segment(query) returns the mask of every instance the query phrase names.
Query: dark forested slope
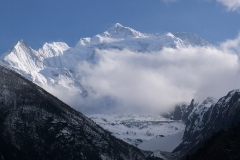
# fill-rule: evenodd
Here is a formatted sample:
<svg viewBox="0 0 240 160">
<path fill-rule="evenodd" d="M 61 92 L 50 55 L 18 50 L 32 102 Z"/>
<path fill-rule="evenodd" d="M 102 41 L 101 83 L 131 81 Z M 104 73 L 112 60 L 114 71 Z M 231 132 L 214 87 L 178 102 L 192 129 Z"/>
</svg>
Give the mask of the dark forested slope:
<svg viewBox="0 0 240 160">
<path fill-rule="evenodd" d="M 239 160 L 240 158 L 240 124 L 237 125 L 232 127 L 228 130 L 221 130 L 218 132 L 213 134 L 213 135 L 210 139 L 206 141 L 203 147 L 197 150 L 197 152 L 191 155 L 189 155 L 185 158 L 188 160 L 235 160 L 233 159 Z"/>
<path fill-rule="evenodd" d="M 85 159 L 89 160 L 92 159 L 146 159 L 146 154 L 144 155 L 142 151 L 122 141 L 115 138 L 92 121 L 79 112 L 76 111 L 39 87 L 26 79 L 15 72 L 0 66 L 0 159 L 4 160 L 25 159 L 23 160 L 32 159 Z"/>
</svg>

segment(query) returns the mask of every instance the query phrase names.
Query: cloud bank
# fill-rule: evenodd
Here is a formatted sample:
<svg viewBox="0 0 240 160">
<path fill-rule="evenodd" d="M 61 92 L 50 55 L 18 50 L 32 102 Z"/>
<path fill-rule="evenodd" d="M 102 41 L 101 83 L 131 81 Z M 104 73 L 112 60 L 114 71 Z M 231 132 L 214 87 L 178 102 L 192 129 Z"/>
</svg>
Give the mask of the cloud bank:
<svg viewBox="0 0 240 160">
<path fill-rule="evenodd" d="M 228 10 L 236 11 L 237 10 L 240 8 L 240 0 L 218 0 L 216 1 L 221 3 L 227 7 L 228 7 Z"/>
<path fill-rule="evenodd" d="M 99 113 L 123 113 L 146 114 L 159 114 L 173 108 L 176 104 L 184 102 L 189 103 L 193 97 L 197 102 L 200 102 L 209 96 L 219 98 L 227 94 L 230 90 L 240 88 L 240 65 L 238 55 L 240 48 L 240 35 L 235 40 L 228 40 L 216 48 L 212 47 L 207 48 L 201 47 L 194 47 L 178 49 L 166 48 L 160 51 L 154 52 L 136 52 L 138 51 L 112 49 L 108 50 L 97 50 L 95 57 L 96 63 L 85 61 L 79 62 L 78 69 L 78 73 L 81 78 L 80 82 L 88 92 L 88 96 L 83 98 L 77 93 L 73 91 L 68 91 L 60 87 L 50 88 L 46 89 L 76 109 L 86 114 Z"/>
<path fill-rule="evenodd" d="M 96 66 L 86 62 L 82 62 L 79 66 L 79 72 L 83 75 L 82 84 L 89 91 L 89 97 L 97 103 L 88 105 L 89 106 L 97 105 L 97 110 L 102 107 L 103 109 L 107 108 L 121 112 L 125 111 L 130 112 L 162 112 L 174 106 L 175 104 L 183 102 L 189 102 L 193 98 L 200 100 L 202 100 L 208 96 L 221 97 L 229 91 L 239 86 L 237 79 L 238 78 L 239 66 L 238 57 L 231 53 L 213 48 L 196 48 L 174 49 L 166 48 L 161 51 L 149 53 L 142 53 L 125 50 L 97 50 L 97 56 L 100 60 Z M 109 101 L 110 106 L 106 106 L 103 102 Z"/>
<path fill-rule="evenodd" d="M 240 55 L 240 35 L 239 33 L 238 37 L 234 38 L 236 39 L 230 40 L 232 39 L 228 40 L 220 45 L 221 49 L 226 52 L 231 51 L 235 52 L 237 55 Z"/>
</svg>

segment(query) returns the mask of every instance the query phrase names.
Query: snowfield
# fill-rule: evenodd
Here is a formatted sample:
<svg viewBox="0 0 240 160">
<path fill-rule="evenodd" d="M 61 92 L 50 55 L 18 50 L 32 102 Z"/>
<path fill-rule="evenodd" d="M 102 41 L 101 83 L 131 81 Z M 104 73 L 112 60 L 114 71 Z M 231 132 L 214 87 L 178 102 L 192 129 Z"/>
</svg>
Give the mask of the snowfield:
<svg viewBox="0 0 240 160">
<path fill-rule="evenodd" d="M 164 151 L 168 151 L 175 148 L 172 148 L 180 143 L 183 133 L 185 126 L 182 121 L 176 121 L 167 119 L 160 116 L 143 115 L 139 115 L 107 114 L 96 114 L 94 115 L 88 115 L 88 117 L 106 130 L 110 131 L 114 136 L 125 141 L 126 142 L 139 147 L 141 149 L 153 151 L 157 150 L 157 143 L 151 145 L 152 141 L 159 140 L 160 143 L 159 146 L 161 149 L 161 141 L 168 142 L 174 145 L 169 149 Z M 175 138 L 176 142 L 175 144 L 172 143 L 173 138 L 166 138 L 171 136 Z"/>
</svg>

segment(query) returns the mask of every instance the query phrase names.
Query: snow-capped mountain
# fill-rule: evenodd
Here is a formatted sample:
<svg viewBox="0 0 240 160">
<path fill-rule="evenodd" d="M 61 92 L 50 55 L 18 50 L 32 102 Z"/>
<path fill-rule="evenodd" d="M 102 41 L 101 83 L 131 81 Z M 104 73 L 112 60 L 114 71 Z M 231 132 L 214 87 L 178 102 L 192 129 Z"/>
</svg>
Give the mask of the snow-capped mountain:
<svg viewBox="0 0 240 160">
<path fill-rule="evenodd" d="M 90 159 L 94 160 L 101 159 L 106 160 L 119 159 L 140 159 L 151 159 L 151 152 L 145 152 L 116 138 L 81 113 L 73 109 L 35 84 L 13 71 L 0 66 L 0 120 L 0 160 L 15 160 L 22 159 L 26 160 L 37 159 L 60 159 L 64 160 L 69 159 Z"/>
<path fill-rule="evenodd" d="M 157 35 L 142 33 L 131 28 L 123 26 L 118 23 L 101 34 L 98 34 L 90 38 L 81 38 L 75 47 L 69 47 L 66 43 L 62 42 L 45 43 L 39 50 L 34 50 L 22 40 L 21 40 L 2 56 L 1 57 L 1 62 L 10 68 L 12 68 L 33 82 L 41 86 L 47 86 L 58 87 L 79 93 L 84 97 L 88 95 L 87 90 L 81 84 L 81 77 L 85 75 L 79 75 L 77 71 L 80 62 L 87 61 L 94 64 L 97 60 L 95 56 L 96 50 L 109 49 L 117 49 L 121 50 L 125 49 L 142 52 L 159 51 L 165 47 L 176 48 L 183 48 L 193 46 L 193 47 L 200 46 L 204 46 L 208 47 L 212 45 L 210 44 L 195 34 L 185 33 L 169 33 L 160 35 L 156 34 Z"/>
<path fill-rule="evenodd" d="M 143 142 L 158 137 L 163 137 L 176 134 L 177 133 L 181 132 L 185 129 L 185 125 L 182 121 L 178 121 L 172 120 L 158 116 L 147 115 L 143 115 L 111 114 L 97 114 L 93 115 L 89 115 L 88 117 L 105 129 L 112 133 L 114 136 L 127 142 L 132 145 L 137 146 Z"/>
<path fill-rule="evenodd" d="M 240 90 L 233 90 L 225 96 L 221 98 L 217 101 L 211 97 L 207 98 L 203 103 L 195 107 L 192 112 L 189 116 L 186 122 L 186 127 L 183 138 L 183 142 L 173 151 L 179 153 L 182 155 L 193 153 L 195 151 L 204 144 L 204 143 L 213 133 L 218 131 L 222 129 L 226 130 L 234 124 L 238 124 L 240 121 Z"/>
<path fill-rule="evenodd" d="M 187 33 L 168 33 L 160 35 L 159 34 L 153 35 L 155 34 L 150 34 L 142 33 L 131 28 L 120 25 L 122 24 L 117 23 L 106 31 L 100 34 L 98 34 L 90 38 L 81 38 L 78 44 L 80 46 L 91 46 L 100 49 L 118 48 L 119 49 L 130 49 L 144 52 L 149 51 L 157 51 L 162 49 L 163 47 L 180 48 L 192 46 L 212 46 L 211 44 L 204 40 L 202 38 L 195 34 Z"/>
</svg>

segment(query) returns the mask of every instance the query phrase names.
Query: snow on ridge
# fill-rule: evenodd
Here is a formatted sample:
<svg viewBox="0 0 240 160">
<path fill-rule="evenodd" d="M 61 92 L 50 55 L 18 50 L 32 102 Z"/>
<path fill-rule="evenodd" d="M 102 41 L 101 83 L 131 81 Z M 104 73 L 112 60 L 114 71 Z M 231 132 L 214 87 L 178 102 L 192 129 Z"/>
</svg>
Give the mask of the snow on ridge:
<svg viewBox="0 0 240 160">
<path fill-rule="evenodd" d="M 66 50 L 70 48 L 66 43 L 62 42 L 53 42 L 51 43 L 45 43 L 42 48 L 39 49 L 41 50 L 48 49 L 52 49 L 58 51 L 62 53 Z"/>
<path fill-rule="evenodd" d="M 229 101 L 235 93 L 236 93 L 240 94 L 240 89 L 236 89 L 231 91 L 226 95 L 228 96 L 225 96 L 219 99 L 220 100 L 216 103 L 219 105 L 222 105 L 224 103 L 228 103 Z"/>
<path fill-rule="evenodd" d="M 183 41 L 187 44 L 191 46 L 198 46 L 205 47 L 203 46 L 212 47 L 214 46 L 212 45 L 208 42 L 203 39 L 199 36 L 195 34 L 186 32 L 177 32 L 172 34 L 174 35 L 174 36 L 181 39 Z"/>
<path fill-rule="evenodd" d="M 195 118 L 192 117 L 196 117 L 194 116 L 198 115 L 196 121 L 194 122 L 194 126 L 195 126 L 193 130 L 191 131 L 194 132 L 197 130 L 201 130 L 204 126 L 203 117 L 206 112 L 210 109 L 211 109 L 211 106 L 215 105 L 217 103 L 217 99 L 216 99 L 213 97 L 207 97 L 203 102 L 195 107 L 191 113 L 188 118 L 190 120 Z M 189 127 L 186 128 L 187 131 L 189 131 L 190 124 Z"/>
<path fill-rule="evenodd" d="M 67 62 L 66 53 L 70 47 L 66 43 L 62 42 L 58 42 L 46 43 L 38 51 L 33 49 L 26 44 L 22 39 L 17 44 L 2 57 L 2 63 L 9 66 L 27 78 L 40 86 L 45 85 L 50 86 L 59 85 L 70 90 L 77 91 L 81 94 L 85 91 L 80 84 L 75 80 L 74 76 L 71 72 L 69 65 L 72 62 Z"/>
<path fill-rule="evenodd" d="M 13 67 L 21 71 L 25 72 L 29 74 L 32 72 L 30 71 L 35 71 L 39 72 L 42 68 L 43 67 L 41 63 L 39 63 L 40 61 L 39 57 L 40 55 L 34 50 L 30 47 L 22 40 L 21 40 L 9 51 L 2 57 L 3 62 L 4 62 Z"/>
<path fill-rule="evenodd" d="M 204 46 L 208 47 L 212 45 L 197 35 L 195 34 L 187 33 L 183 32 L 171 33 L 170 32 L 162 35 L 155 34 L 157 35 L 142 33 L 133 29 L 129 27 L 126 27 L 120 24 L 121 23 L 117 23 L 112 27 L 110 28 L 106 31 L 100 34 L 98 34 L 90 38 L 89 37 L 80 39 L 76 46 L 89 47 L 89 48 L 94 47 L 98 47 L 98 45 L 103 45 L 106 49 L 111 48 L 118 48 L 122 49 L 125 48 L 129 48 L 134 50 L 145 51 L 157 51 L 163 49 L 164 47 L 177 48 L 185 48 L 190 46 L 194 47 L 199 46 L 203 47 Z"/>
<path fill-rule="evenodd" d="M 203 107 L 207 107 L 208 108 L 212 106 L 210 105 L 214 105 L 217 101 L 217 99 L 213 97 L 207 97 L 199 106 L 199 108 Z"/>
</svg>

